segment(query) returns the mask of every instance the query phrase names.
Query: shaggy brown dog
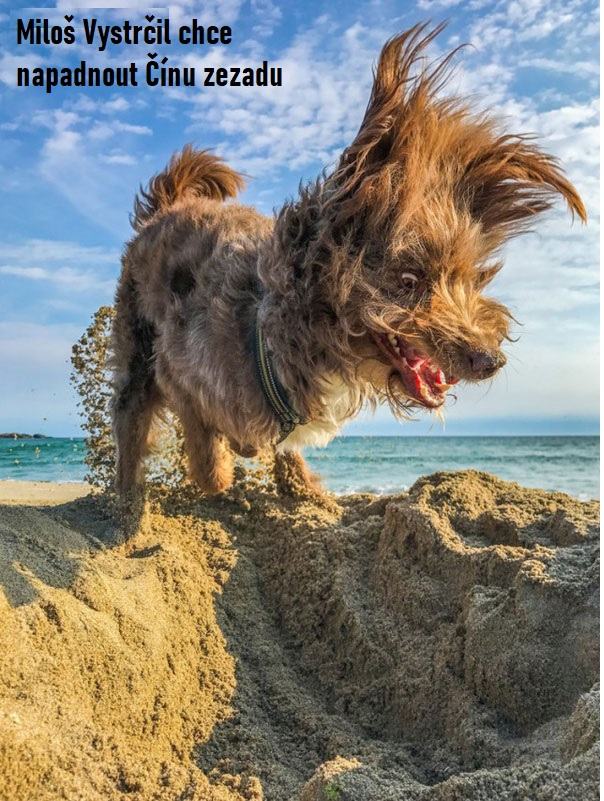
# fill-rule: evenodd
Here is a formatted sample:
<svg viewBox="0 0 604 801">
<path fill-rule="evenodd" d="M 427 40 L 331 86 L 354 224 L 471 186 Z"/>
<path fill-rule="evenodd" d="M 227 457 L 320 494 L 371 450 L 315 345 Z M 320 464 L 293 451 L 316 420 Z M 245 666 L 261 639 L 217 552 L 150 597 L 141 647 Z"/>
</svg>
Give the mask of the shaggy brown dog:
<svg viewBox="0 0 604 801">
<path fill-rule="evenodd" d="M 502 265 L 495 258 L 505 240 L 522 231 L 560 194 L 583 221 L 586 213 L 581 200 L 554 160 L 522 136 L 502 134 L 493 118 L 472 113 L 464 101 L 437 96 L 447 76 L 449 57 L 432 68 L 421 65 L 422 50 L 441 30 L 418 25 L 388 42 L 381 53 L 367 110 L 358 133 L 333 172 L 305 188 L 272 220 L 247 207 L 223 202 L 243 187 L 243 178 L 215 156 L 186 147 L 135 201 L 133 224 L 137 234 L 126 249 L 118 291 L 113 343 L 115 366 L 114 422 L 118 456 L 117 488 L 126 494 L 141 484 L 141 466 L 154 413 L 167 406 L 182 420 L 192 479 L 207 493 L 221 492 L 232 483 L 232 451 L 248 456 L 283 439 L 282 449 L 295 452 L 303 444 L 325 444 L 364 402 L 388 401 L 396 415 L 415 407 L 440 408 L 452 383 L 490 378 L 506 362 L 500 346 L 508 337 L 510 312 L 482 292 Z M 304 462 L 296 454 L 280 466 L 282 477 L 304 472 Z"/>
</svg>

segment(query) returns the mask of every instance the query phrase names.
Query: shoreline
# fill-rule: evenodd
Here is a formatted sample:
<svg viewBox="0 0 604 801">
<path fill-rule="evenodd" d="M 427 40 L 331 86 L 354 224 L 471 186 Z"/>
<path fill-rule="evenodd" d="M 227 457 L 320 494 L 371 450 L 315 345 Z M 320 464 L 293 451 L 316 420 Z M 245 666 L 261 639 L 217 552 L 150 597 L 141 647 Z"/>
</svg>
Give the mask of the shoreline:
<svg viewBox="0 0 604 801">
<path fill-rule="evenodd" d="M 428 431 L 415 434 L 407 433 L 340 433 L 333 439 L 400 438 L 404 439 L 411 438 L 478 439 L 490 439 L 513 438 L 524 439 L 547 438 L 600 438 L 600 432 L 587 433 L 583 432 L 577 433 L 568 432 L 560 433 L 551 432 L 543 433 L 514 433 L 504 432 L 492 434 L 476 433 L 447 433 L 440 431 Z M 18 434 L 17 435 L 0 433 L 0 440 L 16 441 L 47 440 L 60 440 L 85 441 L 86 435 L 74 435 Z"/>
<path fill-rule="evenodd" d="M 92 491 L 92 487 L 85 481 L 61 481 L 0 478 L 0 505 L 57 505 L 70 502 L 89 495 Z M 409 492 L 412 485 L 381 491 L 367 488 L 351 489 L 340 491 L 327 490 L 340 500 L 356 496 L 372 496 L 377 499 Z M 561 490 L 554 490 L 537 487 L 530 488 L 544 492 L 559 492 L 571 498 L 584 503 L 601 501 L 599 496 L 591 496 L 586 493 L 575 494 Z M 454 469 L 439 472 L 450 473 L 456 473 Z M 511 482 L 523 486 L 518 482 Z"/>
</svg>

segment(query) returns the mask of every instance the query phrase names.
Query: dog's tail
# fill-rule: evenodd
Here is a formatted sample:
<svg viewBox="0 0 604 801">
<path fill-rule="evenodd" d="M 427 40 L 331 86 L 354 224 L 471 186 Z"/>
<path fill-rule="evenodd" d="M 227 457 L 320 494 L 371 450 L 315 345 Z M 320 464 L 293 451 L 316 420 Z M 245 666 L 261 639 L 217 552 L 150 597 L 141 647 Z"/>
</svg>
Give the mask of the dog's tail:
<svg viewBox="0 0 604 801">
<path fill-rule="evenodd" d="M 244 186 L 244 177 L 228 166 L 221 158 L 203 150 L 197 150 L 188 144 L 180 153 L 174 154 L 165 170 L 152 178 L 146 188 L 141 187 L 140 192 L 135 198 L 134 209 L 131 222 L 134 229 L 139 230 L 158 212 L 166 210 L 186 196 L 202 197 L 222 201 L 237 194 Z"/>
</svg>

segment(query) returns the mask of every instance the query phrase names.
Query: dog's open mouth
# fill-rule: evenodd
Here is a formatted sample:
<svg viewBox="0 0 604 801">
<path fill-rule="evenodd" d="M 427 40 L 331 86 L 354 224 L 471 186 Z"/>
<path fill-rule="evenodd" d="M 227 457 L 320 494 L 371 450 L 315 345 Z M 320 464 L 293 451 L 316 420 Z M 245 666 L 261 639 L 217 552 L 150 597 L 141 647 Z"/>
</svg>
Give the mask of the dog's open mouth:
<svg viewBox="0 0 604 801">
<path fill-rule="evenodd" d="M 435 365 L 428 356 L 419 352 L 406 344 L 402 338 L 392 334 L 372 334 L 374 340 L 382 352 L 386 355 L 397 371 L 409 396 L 422 405 L 431 409 L 438 408 L 444 403 L 447 391 L 450 387 L 459 381 L 456 377 L 446 376 L 442 369 Z"/>
</svg>

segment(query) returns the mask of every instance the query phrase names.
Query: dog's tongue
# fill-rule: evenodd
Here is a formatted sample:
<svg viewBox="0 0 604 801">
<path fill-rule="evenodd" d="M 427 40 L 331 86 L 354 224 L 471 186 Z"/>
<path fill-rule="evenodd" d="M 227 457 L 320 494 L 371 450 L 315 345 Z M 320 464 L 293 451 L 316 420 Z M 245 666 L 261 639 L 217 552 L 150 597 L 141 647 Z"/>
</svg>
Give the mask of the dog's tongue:
<svg viewBox="0 0 604 801">
<path fill-rule="evenodd" d="M 429 358 L 420 354 L 411 347 L 405 353 L 406 362 L 411 369 L 419 373 L 427 373 L 436 384 L 442 385 L 447 383 L 447 379 L 442 369 L 433 370 Z"/>
<path fill-rule="evenodd" d="M 456 377 L 447 377 L 444 371 L 438 366 L 433 364 L 428 356 L 405 344 L 401 338 L 391 334 L 372 334 L 373 338 L 378 346 L 388 357 L 397 370 L 410 395 L 415 399 L 428 408 L 437 408 L 444 403 L 446 393 L 450 386 L 458 382 Z"/>
<path fill-rule="evenodd" d="M 426 357 L 419 354 L 413 348 L 409 348 L 405 353 L 406 360 L 410 367 L 414 369 L 420 367 L 426 361 Z"/>
<path fill-rule="evenodd" d="M 431 375 L 437 384 L 443 384 L 447 383 L 451 385 L 458 383 L 459 379 L 455 376 L 447 377 L 442 369 L 439 368 L 435 371 L 432 369 L 429 358 L 419 353 L 411 347 L 405 351 L 405 357 L 408 365 L 414 370 L 421 370 L 425 364 L 425 369 L 429 371 Z"/>
</svg>

